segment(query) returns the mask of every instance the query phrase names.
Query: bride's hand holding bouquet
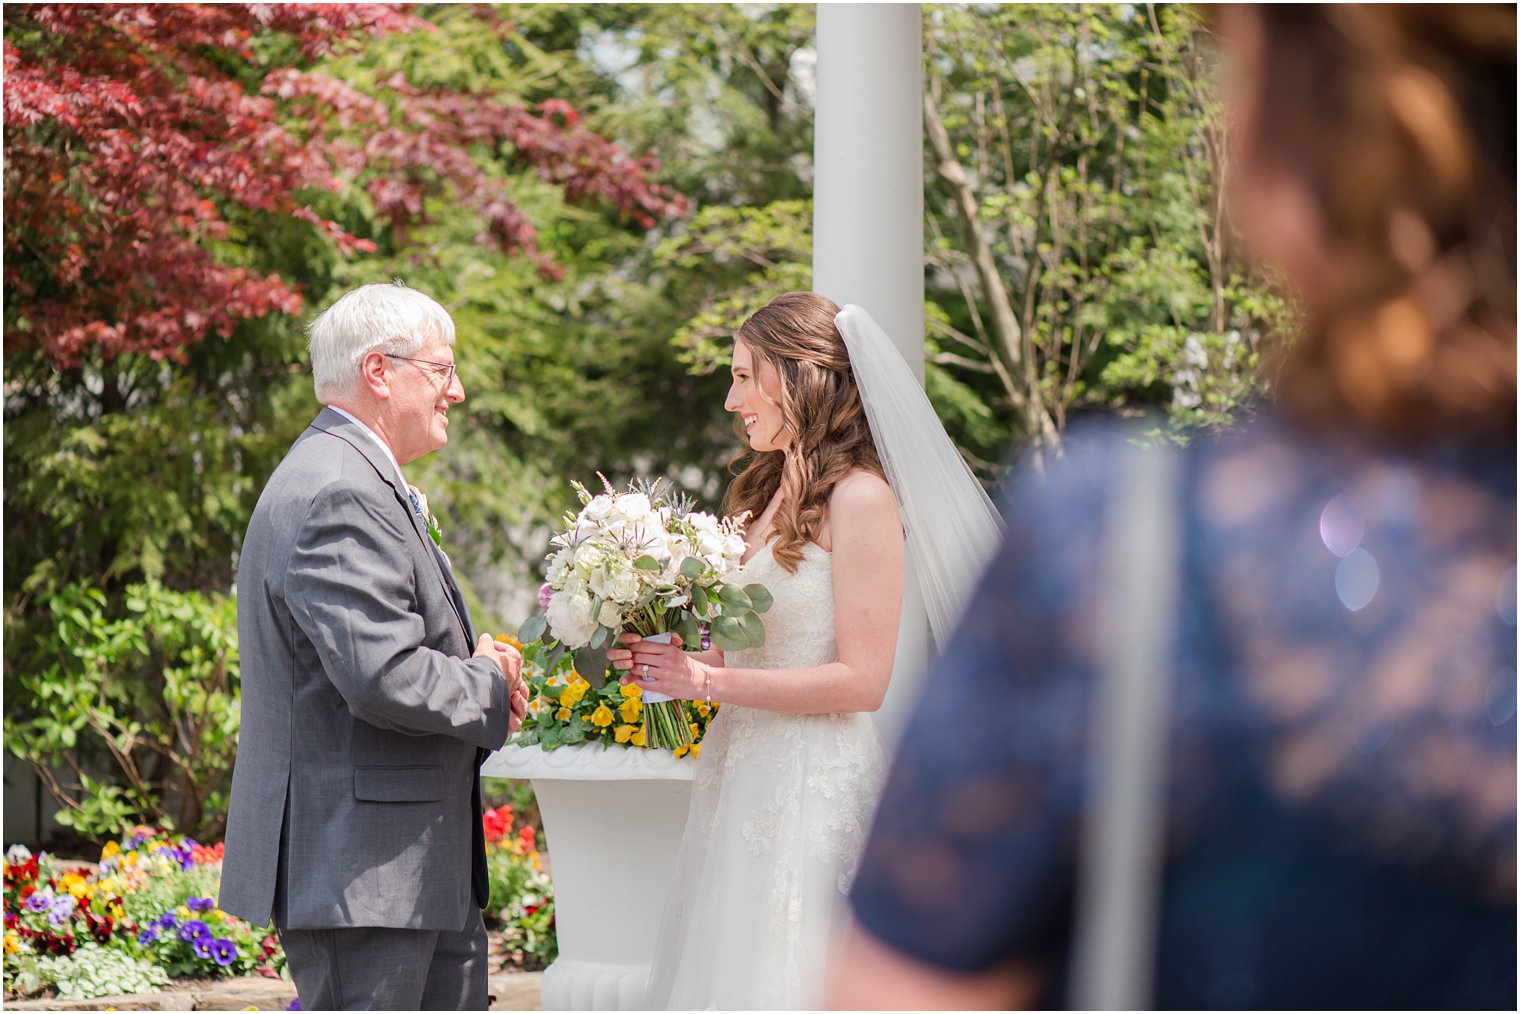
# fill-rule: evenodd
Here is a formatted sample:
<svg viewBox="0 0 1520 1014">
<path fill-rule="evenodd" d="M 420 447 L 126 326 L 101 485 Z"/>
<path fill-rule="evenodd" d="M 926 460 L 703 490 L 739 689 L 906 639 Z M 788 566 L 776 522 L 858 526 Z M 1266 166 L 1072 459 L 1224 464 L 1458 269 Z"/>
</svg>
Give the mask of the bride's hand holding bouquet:
<svg viewBox="0 0 1520 1014">
<path fill-rule="evenodd" d="M 653 693 L 681 700 L 711 702 L 711 667 L 692 651 L 685 650 L 685 643 L 679 634 L 673 634 L 669 641 L 646 638 L 634 633 L 623 633 L 618 639 L 621 646 L 608 653 L 613 666 L 628 672 L 620 681 L 625 685 L 639 685 L 645 694 Z"/>
</svg>

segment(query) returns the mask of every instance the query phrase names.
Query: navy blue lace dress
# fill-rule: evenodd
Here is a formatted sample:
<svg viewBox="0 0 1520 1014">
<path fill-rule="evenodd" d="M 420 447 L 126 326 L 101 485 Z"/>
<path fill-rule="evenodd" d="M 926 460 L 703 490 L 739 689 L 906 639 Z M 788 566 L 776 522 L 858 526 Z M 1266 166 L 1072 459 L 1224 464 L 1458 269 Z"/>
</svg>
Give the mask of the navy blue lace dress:
<svg viewBox="0 0 1520 1014">
<path fill-rule="evenodd" d="M 1154 1001 L 1159 1008 L 1510 1008 L 1516 1003 L 1516 448 L 1448 445 L 1413 454 L 1367 453 L 1265 418 L 1241 432 L 1187 449 L 1180 495 L 1184 546 L 1174 638 L 1178 662 L 1170 707 L 1167 840 Z M 893 769 L 850 901 L 869 932 L 896 950 L 945 970 L 976 971 L 1016 960 L 1044 969 L 1044 1007 L 1065 1004 L 1081 812 L 1088 796 L 1089 712 L 1095 676 L 1103 523 L 1120 439 L 1108 434 L 1077 444 L 1046 481 L 1022 480 L 1007 498 L 1008 537 L 960 630 L 937 666 Z"/>
</svg>

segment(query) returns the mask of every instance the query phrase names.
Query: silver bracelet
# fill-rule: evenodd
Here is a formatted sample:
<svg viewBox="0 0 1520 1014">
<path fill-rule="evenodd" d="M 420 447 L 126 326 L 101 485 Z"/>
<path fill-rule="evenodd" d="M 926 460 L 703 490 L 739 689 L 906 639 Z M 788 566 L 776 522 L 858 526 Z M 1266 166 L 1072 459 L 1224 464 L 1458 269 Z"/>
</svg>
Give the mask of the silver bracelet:
<svg viewBox="0 0 1520 1014">
<path fill-rule="evenodd" d="M 711 693 L 712 678 L 710 669 L 706 669 L 705 674 L 704 688 L 705 690 L 705 704 L 710 708 L 712 704 Z"/>
</svg>

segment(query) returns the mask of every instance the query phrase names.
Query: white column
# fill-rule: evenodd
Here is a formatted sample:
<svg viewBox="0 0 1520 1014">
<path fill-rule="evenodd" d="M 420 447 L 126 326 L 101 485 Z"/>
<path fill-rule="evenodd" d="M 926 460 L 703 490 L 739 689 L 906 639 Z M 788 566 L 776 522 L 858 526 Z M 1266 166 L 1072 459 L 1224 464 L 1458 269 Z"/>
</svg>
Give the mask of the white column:
<svg viewBox="0 0 1520 1014">
<path fill-rule="evenodd" d="M 837 302 L 861 304 L 883 326 L 921 379 L 923 364 L 923 196 L 921 16 L 919 4 L 866 4 L 820 3 L 817 8 L 817 93 L 815 123 L 813 289 Z M 913 704 L 927 661 L 928 629 L 922 600 L 910 571 L 893 679 L 877 724 L 889 742 L 895 741 Z"/>
</svg>

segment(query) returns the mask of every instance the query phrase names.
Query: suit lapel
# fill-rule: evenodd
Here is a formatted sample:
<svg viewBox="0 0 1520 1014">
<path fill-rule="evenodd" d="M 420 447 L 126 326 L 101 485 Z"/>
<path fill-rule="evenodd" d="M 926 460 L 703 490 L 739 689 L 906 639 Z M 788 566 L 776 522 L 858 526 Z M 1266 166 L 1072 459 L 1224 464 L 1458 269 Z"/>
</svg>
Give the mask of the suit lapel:
<svg viewBox="0 0 1520 1014">
<path fill-rule="evenodd" d="M 353 422 L 329 408 L 324 408 L 311 426 L 343 440 L 360 453 L 391 490 L 398 507 L 409 519 L 411 529 L 422 544 L 434 567 L 451 608 L 464 634 L 467 646 L 473 644 L 473 634 L 468 612 L 451 569 L 441 551 L 422 526 L 411 504 L 407 488 L 398 488 L 399 480 L 392 464 L 370 436 L 361 431 Z"/>
</svg>

